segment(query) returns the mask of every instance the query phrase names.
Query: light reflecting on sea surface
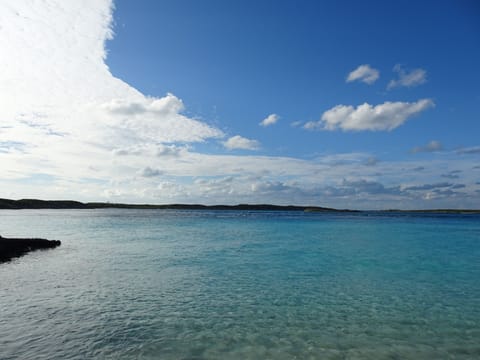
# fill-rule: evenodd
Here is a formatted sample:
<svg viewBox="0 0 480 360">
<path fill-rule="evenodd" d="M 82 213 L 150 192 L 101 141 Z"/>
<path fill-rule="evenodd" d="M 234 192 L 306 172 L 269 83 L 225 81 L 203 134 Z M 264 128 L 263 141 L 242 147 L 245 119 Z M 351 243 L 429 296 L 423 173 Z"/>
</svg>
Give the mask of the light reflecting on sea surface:
<svg viewBox="0 0 480 360">
<path fill-rule="evenodd" d="M 480 217 L 475 215 L 364 214 L 331 214 L 289 212 L 127 210 L 106 210 L 44 210 L 0 211 L 0 236 L 42 237 L 62 240 L 62 246 L 53 250 L 35 252 L 0 265 L 0 359 L 360 359 L 480 359 Z"/>
</svg>

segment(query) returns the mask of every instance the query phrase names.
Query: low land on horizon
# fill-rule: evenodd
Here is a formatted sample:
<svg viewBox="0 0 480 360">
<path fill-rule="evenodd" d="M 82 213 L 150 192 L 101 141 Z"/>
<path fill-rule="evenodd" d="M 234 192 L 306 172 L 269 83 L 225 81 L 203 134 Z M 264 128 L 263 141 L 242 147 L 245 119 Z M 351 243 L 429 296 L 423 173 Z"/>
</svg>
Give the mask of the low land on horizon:
<svg viewBox="0 0 480 360">
<path fill-rule="evenodd" d="M 28 209 L 91 209 L 114 208 L 139 209 L 160 209 L 183 210 L 240 210 L 273 211 L 291 211 L 324 212 L 361 212 L 361 210 L 347 209 L 339 209 L 315 206 L 282 205 L 264 204 L 214 205 L 188 204 L 130 204 L 102 202 L 90 202 L 86 203 L 70 200 L 50 200 L 28 199 L 13 200 L 0 198 L 0 209 L 9 209 L 13 210 Z M 413 210 L 385 209 L 387 210 L 376 210 L 382 212 L 414 212 L 445 213 L 480 214 L 480 209 L 431 209 Z"/>
</svg>

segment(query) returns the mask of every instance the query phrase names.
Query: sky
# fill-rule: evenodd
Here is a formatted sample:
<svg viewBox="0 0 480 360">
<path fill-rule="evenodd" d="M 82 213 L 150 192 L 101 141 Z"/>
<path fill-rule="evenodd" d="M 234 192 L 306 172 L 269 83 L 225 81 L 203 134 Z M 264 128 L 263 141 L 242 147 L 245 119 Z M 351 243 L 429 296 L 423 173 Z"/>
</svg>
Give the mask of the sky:
<svg viewBox="0 0 480 360">
<path fill-rule="evenodd" d="M 186 0 L 81 0 L 3 0 L 0 9 L 0 197 L 166 204 L 177 203 L 231 204 L 262 203 L 328 206 L 336 208 L 372 209 L 480 208 L 480 4 L 473 0 L 384 1 Z"/>
</svg>

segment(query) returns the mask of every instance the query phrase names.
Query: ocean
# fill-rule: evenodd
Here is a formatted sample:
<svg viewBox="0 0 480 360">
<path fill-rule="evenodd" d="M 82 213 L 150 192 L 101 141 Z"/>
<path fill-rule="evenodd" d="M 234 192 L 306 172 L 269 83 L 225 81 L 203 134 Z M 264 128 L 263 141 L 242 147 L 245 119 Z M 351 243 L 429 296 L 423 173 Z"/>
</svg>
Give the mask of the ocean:
<svg viewBox="0 0 480 360">
<path fill-rule="evenodd" d="M 34 252 L 0 265 L 0 359 L 393 359 L 480 359 L 480 215 L 397 213 L 322 213 L 250 211 L 191 211 L 103 209 L 96 210 L 0 210 L 0 235 L 7 237 L 39 237 L 62 240 L 60 248 Z"/>
</svg>

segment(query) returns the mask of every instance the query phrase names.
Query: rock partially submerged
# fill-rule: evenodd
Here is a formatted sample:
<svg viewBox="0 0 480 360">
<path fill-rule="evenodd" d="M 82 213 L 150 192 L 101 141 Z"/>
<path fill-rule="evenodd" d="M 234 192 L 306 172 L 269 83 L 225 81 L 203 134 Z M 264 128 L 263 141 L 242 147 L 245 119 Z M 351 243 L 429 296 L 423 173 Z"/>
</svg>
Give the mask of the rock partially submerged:
<svg viewBox="0 0 480 360">
<path fill-rule="evenodd" d="M 49 240 L 38 238 L 5 238 L 0 235 L 0 262 L 8 261 L 15 257 L 18 257 L 23 255 L 30 251 L 41 249 L 47 249 L 54 248 L 61 245 L 61 242 L 58 240 Z"/>
</svg>

